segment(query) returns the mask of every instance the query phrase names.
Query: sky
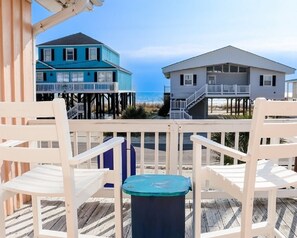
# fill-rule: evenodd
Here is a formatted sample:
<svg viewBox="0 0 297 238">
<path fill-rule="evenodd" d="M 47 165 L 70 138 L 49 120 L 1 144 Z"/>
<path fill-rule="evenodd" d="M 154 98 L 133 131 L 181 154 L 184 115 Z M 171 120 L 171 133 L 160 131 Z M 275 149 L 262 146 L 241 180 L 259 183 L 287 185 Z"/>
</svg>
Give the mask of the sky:
<svg viewBox="0 0 297 238">
<path fill-rule="evenodd" d="M 297 23 L 296 16 L 297 0 L 180 0 L 105 0 L 103 6 L 94 8 L 92 12 L 84 12 L 67 20 L 62 23 L 47 30 L 36 37 L 36 44 L 38 44 L 69 35 L 81 32 L 109 46 L 120 54 L 122 67 L 132 72 L 133 89 L 139 92 L 148 91 L 163 91 L 170 83 L 162 73 L 162 67 L 229 45 L 251 52 L 297 69 Z M 35 23 L 52 14 L 38 4 L 33 1 L 32 16 L 32 22 Z M 287 79 L 297 78 L 297 74 L 287 76 Z"/>
</svg>

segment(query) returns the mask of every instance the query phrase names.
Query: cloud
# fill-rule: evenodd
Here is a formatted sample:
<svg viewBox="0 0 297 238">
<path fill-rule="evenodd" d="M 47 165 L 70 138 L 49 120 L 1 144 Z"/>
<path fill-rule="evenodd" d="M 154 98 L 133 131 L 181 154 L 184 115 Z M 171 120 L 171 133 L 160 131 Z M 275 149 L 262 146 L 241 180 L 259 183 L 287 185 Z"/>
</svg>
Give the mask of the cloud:
<svg viewBox="0 0 297 238">
<path fill-rule="evenodd" d="M 255 37 L 252 39 L 236 39 L 232 41 L 220 40 L 216 41 L 214 40 L 204 41 L 204 40 L 196 44 L 180 44 L 164 46 L 165 45 L 157 46 L 146 46 L 142 48 L 134 50 L 124 50 L 120 51 L 123 58 L 131 59 L 135 60 L 168 59 L 185 59 L 202 54 L 230 45 L 265 57 L 265 55 L 280 55 L 284 56 L 290 54 L 297 54 L 297 37 L 283 37 L 270 39 L 259 37 Z"/>
<path fill-rule="evenodd" d="M 125 57 L 137 59 L 152 59 L 161 58 L 165 59 L 166 58 L 187 57 L 194 56 L 199 54 L 203 52 L 201 48 L 197 45 L 193 44 L 179 44 L 181 45 L 163 46 L 147 46 L 139 49 L 133 50 L 128 50 L 130 51 L 125 50 L 121 51 L 121 54 Z"/>
<path fill-rule="evenodd" d="M 248 40 L 238 41 L 237 43 L 237 47 L 241 48 L 248 51 L 254 52 L 275 53 L 280 53 L 278 54 L 285 53 L 296 53 L 297 51 L 297 37 L 281 37 L 279 38 L 268 39 L 266 38 L 257 38 L 252 40 Z"/>
</svg>

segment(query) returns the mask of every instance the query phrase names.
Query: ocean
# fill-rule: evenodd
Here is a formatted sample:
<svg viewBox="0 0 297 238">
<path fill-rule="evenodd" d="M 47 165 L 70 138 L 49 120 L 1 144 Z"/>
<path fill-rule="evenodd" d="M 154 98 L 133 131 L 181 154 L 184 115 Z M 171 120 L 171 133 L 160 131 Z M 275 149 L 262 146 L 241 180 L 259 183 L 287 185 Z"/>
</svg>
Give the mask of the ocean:
<svg viewBox="0 0 297 238">
<path fill-rule="evenodd" d="M 158 104 L 163 104 L 163 96 L 164 92 L 162 91 L 141 91 L 143 92 L 136 91 L 136 103 L 141 103 Z"/>
</svg>

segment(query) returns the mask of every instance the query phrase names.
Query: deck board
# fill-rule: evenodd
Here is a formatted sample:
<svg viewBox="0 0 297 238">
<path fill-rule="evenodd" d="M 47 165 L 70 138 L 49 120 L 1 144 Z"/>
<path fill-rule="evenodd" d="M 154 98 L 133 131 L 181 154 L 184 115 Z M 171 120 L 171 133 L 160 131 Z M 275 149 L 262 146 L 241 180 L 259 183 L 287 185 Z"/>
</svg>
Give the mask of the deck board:
<svg viewBox="0 0 297 238">
<path fill-rule="evenodd" d="M 103 199 L 93 198 L 79 208 L 78 217 L 80 232 L 85 234 L 109 237 L 114 237 L 114 209 L 112 199 Z M 208 199 L 203 201 L 202 206 L 202 232 L 211 231 L 238 226 L 240 222 L 240 213 L 241 209 L 240 204 L 236 199 Z M 293 199 L 277 199 L 277 214 L 278 214 L 276 226 L 287 238 L 297 238 L 297 200 Z M 20 238 L 33 237 L 32 216 L 32 210 L 30 205 L 23 205 L 25 206 L 6 219 L 7 237 Z M 65 222 L 65 212 L 63 202 L 59 201 L 42 201 L 43 226 L 50 229 L 55 230 L 65 231 L 66 227 Z M 267 199 L 255 199 L 254 208 L 253 222 L 259 222 L 265 220 L 267 216 Z M 124 238 L 132 238 L 130 206 L 130 200 L 125 198 L 123 204 Z M 190 200 L 186 200 L 186 227 L 185 238 L 193 238 L 192 223 L 193 208 Z"/>
</svg>

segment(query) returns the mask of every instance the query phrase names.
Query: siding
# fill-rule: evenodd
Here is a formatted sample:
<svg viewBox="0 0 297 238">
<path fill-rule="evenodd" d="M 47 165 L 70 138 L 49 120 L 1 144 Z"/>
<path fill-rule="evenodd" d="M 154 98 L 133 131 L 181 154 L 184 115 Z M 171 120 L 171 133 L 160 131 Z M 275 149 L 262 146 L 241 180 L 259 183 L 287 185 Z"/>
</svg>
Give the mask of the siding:
<svg viewBox="0 0 297 238">
<path fill-rule="evenodd" d="M 104 46 L 102 46 L 102 59 L 103 61 L 107 61 L 117 65 L 120 65 L 120 58 L 118 54 L 108 48 Z"/>
<path fill-rule="evenodd" d="M 0 101 L 33 101 L 35 96 L 34 90 L 33 63 L 33 40 L 31 20 L 31 1 L 25 0 L 0 0 Z M 2 168 L 0 176 L 4 181 L 10 179 L 16 174 L 20 173 L 28 169 L 27 165 L 10 164 L 3 162 L 0 166 Z M 23 196 L 18 196 L 13 200 L 8 200 L 6 208 L 8 214 L 12 213 L 14 209 L 20 207 L 23 202 Z M 2 118 L 2 123 L 15 123 L 20 124 L 26 122 L 23 120 L 10 120 Z"/>
<path fill-rule="evenodd" d="M 204 66 L 203 68 L 199 68 L 187 70 L 183 70 L 174 72 L 171 73 L 170 84 L 171 82 L 171 90 L 172 96 L 171 94 L 171 99 L 177 99 L 186 98 L 192 94 L 204 85 L 206 84 L 206 69 Z M 180 75 L 182 74 L 196 74 L 197 76 L 197 85 L 195 86 L 190 86 L 180 85 Z"/>
<path fill-rule="evenodd" d="M 126 91 L 124 90 L 131 91 L 132 89 L 132 80 L 131 75 L 121 71 L 118 71 L 118 76 L 117 74 L 118 80 L 118 89 L 121 90 Z"/>
<path fill-rule="evenodd" d="M 257 68 L 252 68 L 251 67 L 250 72 L 251 96 L 249 97 L 254 100 L 255 98 L 260 97 L 264 97 L 268 99 L 282 99 L 284 98 L 285 86 L 285 74 L 280 72 L 265 70 Z M 260 75 L 276 75 L 276 86 L 260 86 L 259 82 L 260 78 Z"/>
</svg>

